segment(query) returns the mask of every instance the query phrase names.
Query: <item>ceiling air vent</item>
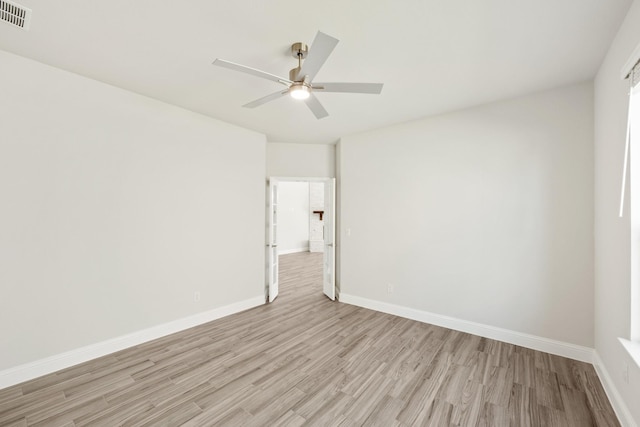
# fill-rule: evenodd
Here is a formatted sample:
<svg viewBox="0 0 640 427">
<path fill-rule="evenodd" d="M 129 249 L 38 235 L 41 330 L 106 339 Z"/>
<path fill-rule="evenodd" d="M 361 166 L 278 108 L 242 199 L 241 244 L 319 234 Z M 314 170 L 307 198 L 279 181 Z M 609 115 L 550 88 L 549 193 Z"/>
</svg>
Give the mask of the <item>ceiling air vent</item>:
<svg viewBox="0 0 640 427">
<path fill-rule="evenodd" d="M 0 20 L 25 30 L 29 30 L 32 10 L 8 0 L 0 0 Z"/>
</svg>

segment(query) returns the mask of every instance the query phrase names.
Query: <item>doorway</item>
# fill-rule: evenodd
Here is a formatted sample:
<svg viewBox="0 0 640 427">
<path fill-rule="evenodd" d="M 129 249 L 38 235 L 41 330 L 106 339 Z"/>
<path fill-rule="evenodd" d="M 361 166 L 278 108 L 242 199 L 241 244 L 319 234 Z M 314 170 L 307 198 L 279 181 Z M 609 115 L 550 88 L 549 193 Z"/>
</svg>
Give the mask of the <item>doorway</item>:
<svg viewBox="0 0 640 427">
<path fill-rule="evenodd" d="M 289 212 L 283 211 L 282 194 L 283 188 L 287 187 L 295 188 L 296 185 L 288 186 L 287 183 L 306 183 L 309 195 L 308 204 L 303 208 L 307 210 L 308 220 L 308 237 L 305 249 L 322 252 L 322 269 L 323 291 L 328 298 L 335 300 L 335 193 L 335 178 L 309 178 L 269 177 L 267 188 L 267 230 L 266 279 L 265 290 L 267 302 L 273 302 L 279 294 L 279 256 L 291 249 L 291 245 L 301 245 L 300 236 L 295 237 L 296 232 L 289 232 L 285 237 L 287 241 L 283 241 L 283 221 Z M 287 247 L 281 246 L 282 242 L 287 243 Z M 320 196 L 316 193 L 321 190 Z"/>
</svg>

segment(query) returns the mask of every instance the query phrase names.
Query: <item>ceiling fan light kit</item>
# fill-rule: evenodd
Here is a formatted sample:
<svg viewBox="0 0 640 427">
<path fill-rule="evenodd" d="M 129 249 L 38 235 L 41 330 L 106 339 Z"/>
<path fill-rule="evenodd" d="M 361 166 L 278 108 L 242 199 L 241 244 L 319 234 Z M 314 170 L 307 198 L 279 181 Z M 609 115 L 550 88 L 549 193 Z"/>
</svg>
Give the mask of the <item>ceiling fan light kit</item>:
<svg viewBox="0 0 640 427">
<path fill-rule="evenodd" d="M 303 83 L 299 83 L 295 82 L 290 86 L 289 91 L 288 91 L 291 97 L 297 100 L 304 100 L 310 98 L 310 92 L 309 87 Z"/>
<path fill-rule="evenodd" d="M 311 83 L 314 77 L 330 55 L 337 44 L 339 40 L 318 31 L 310 49 L 306 44 L 298 42 L 291 45 L 291 55 L 298 60 L 298 66 L 290 70 L 288 79 L 284 78 L 256 69 L 217 58 L 212 64 L 263 78 L 287 86 L 287 90 L 276 92 L 246 104 L 242 107 L 254 108 L 279 98 L 288 94 L 296 100 L 303 100 L 318 120 L 329 115 L 315 96 L 313 92 L 331 92 L 377 94 L 381 93 L 383 84 L 377 83 Z"/>
</svg>

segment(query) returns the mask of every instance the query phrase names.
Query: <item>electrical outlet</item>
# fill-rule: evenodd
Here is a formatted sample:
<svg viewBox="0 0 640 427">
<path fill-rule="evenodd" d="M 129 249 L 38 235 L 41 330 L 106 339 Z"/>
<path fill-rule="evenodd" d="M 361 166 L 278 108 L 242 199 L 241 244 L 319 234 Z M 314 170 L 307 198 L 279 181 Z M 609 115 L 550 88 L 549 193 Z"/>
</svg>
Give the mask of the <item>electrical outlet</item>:
<svg viewBox="0 0 640 427">
<path fill-rule="evenodd" d="M 387 287 L 387 290 L 389 294 L 393 293 L 394 291 L 394 285 L 390 283 L 389 283 Z"/>
<path fill-rule="evenodd" d="M 625 363 L 623 369 L 623 381 L 627 384 L 629 384 L 629 367 L 627 363 Z"/>
<path fill-rule="evenodd" d="M 195 293 L 194 291 L 194 302 L 196 302 L 200 301 L 201 297 L 200 292 L 196 291 Z"/>
</svg>

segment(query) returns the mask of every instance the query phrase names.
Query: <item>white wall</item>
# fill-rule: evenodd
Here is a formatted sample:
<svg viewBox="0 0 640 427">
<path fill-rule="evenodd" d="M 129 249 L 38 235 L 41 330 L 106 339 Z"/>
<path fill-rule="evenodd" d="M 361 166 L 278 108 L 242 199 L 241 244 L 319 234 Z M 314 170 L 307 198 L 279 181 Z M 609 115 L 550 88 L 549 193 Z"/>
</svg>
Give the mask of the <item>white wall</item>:
<svg viewBox="0 0 640 427">
<path fill-rule="evenodd" d="M 595 79 L 595 348 L 622 399 L 633 415 L 636 423 L 640 424 L 640 372 L 618 341 L 618 337 L 629 338 L 631 320 L 630 307 L 630 225 L 627 194 L 627 209 L 623 219 L 618 217 L 618 211 L 625 138 L 629 85 L 620 76 L 622 67 L 640 41 L 640 2 L 635 0 Z M 630 384 L 624 383 L 622 372 L 625 363 L 629 366 Z"/>
<path fill-rule="evenodd" d="M 277 230 L 278 252 L 284 254 L 297 252 L 308 251 L 309 247 L 309 223 L 310 219 L 309 190 L 309 182 L 279 182 L 278 187 L 277 222 Z"/>
<path fill-rule="evenodd" d="M 0 371 L 36 360 L 222 306 L 263 296 L 264 272 L 264 216 L 265 136 L 0 51 L 0 67 L 4 82 L 0 89 L 0 349 Z M 194 303 L 194 291 L 201 291 L 201 300 Z"/>
<path fill-rule="evenodd" d="M 346 137 L 341 140 L 339 149 L 341 185 L 340 280 L 341 293 L 583 346 L 593 346 L 593 113 L 592 84 L 586 83 Z M 387 284 L 394 284 L 394 293 L 387 293 Z"/>
<path fill-rule="evenodd" d="M 269 142 L 267 145 L 267 176 L 294 177 L 335 177 L 335 145 L 313 144 L 301 144 Z"/>
</svg>

